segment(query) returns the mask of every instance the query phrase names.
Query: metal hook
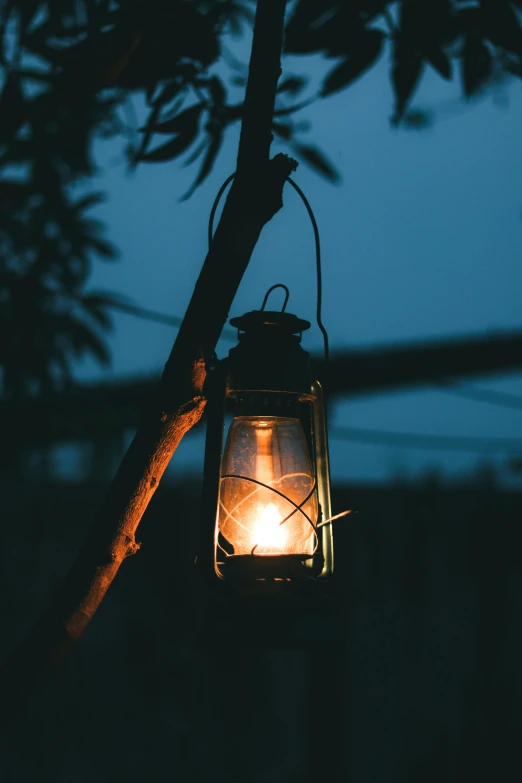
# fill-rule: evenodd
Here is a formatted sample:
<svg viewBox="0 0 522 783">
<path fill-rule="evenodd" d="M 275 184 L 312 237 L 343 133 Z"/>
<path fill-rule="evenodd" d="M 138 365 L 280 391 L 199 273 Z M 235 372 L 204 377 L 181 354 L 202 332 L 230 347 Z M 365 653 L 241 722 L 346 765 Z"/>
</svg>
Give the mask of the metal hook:
<svg viewBox="0 0 522 783">
<path fill-rule="evenodd" d="M 264 311 L 268 298 L 271 292 L 278 288 L 284 289 L 286 293 L 284 301 L 281 312 L 285 312 L 289 297 L 289 290 L 287 286 L 279 283 L 280 284 L 276 284 L 269 288 L 265 296 L 261 307 L 261 311 Z"/>
</svg>

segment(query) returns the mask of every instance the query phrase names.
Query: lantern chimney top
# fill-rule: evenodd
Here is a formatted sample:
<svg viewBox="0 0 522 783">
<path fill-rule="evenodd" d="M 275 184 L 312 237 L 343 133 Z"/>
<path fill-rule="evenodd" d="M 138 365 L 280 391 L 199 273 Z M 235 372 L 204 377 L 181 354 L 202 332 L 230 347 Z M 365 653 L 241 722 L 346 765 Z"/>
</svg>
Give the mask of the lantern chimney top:
<svg viewBox="0 0 522 783">
<path fill-rule="evenodd" d="M 281 311 L 254 310 L 237 317 L 231 319 L 230 324 L 241 332 L 250 333 L 278 334 L 287 336 L 292 335 L 296 335 L 310 328 L 311 324 L 309 321 L 299 318 L 293 314 Z"/>
</svg>

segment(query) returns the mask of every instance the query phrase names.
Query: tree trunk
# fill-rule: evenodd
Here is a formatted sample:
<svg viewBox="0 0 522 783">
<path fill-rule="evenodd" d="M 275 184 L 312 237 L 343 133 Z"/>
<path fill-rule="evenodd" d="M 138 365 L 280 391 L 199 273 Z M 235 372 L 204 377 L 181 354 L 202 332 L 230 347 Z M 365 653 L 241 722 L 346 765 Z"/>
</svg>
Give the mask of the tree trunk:
<svg viewBox="0 0 522 783">
<path fill-rule="evenodd" d="M 282 188 L 297 163 L 281 154 L 269 160 L 272 118 L 279 75 L 284 23 L 285 0 L 258 0 L 236 175 L 211 247 L 205 261 L 160 384 L 148 407 L 148 411 L 121 465 L 98 516 L 64 583 L 46 611 L 2 667 L 0 678 L 1 728 L 7 728 L 52 671 L 82 635 L 126 557 L 135 553 L 140 546 L 135 540 L 136 529 L 171 457 L 185 433 L 201 418 L 205 404 L 203 389 L 206 373 L 206 362 L 213 353 L 237 290 L 263 227 L 282 206 Z"/>
</svg>

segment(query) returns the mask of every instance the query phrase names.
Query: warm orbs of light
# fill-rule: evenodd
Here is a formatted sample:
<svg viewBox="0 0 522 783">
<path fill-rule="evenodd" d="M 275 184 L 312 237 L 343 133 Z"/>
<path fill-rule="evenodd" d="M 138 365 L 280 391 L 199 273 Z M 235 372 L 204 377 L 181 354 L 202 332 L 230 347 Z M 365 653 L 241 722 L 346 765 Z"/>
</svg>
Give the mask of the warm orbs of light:
<svg viewBox="0 0 522 783">
<path fill-rule="evenodd" d="M 219 531 L 231 548 L 233 554 L 250 554 L 255 546 L 255 554 L 312 554 L 316 542 L 314 533 L 309 521 L 295 506 L 301 503 L 312 490 L 314 480 L 306 440 L 299 420 L 295 418 L 237 416 L 230 425 L 223 457 L 219 512 Z M 302 507 L 315 525 L 318 512 L 316 491 Z"/>
</svg>

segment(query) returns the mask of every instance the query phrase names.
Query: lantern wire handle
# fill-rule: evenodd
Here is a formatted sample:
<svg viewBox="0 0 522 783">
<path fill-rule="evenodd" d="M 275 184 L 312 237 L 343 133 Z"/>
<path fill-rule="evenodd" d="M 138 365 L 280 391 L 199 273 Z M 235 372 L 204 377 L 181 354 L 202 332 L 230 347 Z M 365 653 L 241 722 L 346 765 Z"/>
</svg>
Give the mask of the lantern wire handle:
<svg viewBox="0 0 522 783">
<path fill-rule="evenodd" d="M 316 219 L 310 203 L 301 189 L 289 176 L 287 180 L 298 194 L 303 202 L 308 213 L 312 224 L 314 235 L 316 255 L 317 285 L 317 294 L 316 317 L 317 324 L 323 336 L 324 350 L 324 356 L 327 363 L 329 359 L 329 340 L 327 331 L 322 321 L 322 263 L 320 241 L 319 231 Z"/>
<path fill-rule="evenodd" d="M 339 513 L 323 521 L 316 525 L 317 529 L 322 527 L 350 514 L 355 514 L 358 512 L 352 509 L 350 509 Z"/>
<path fill-rule="evenodd" d="M 301 188 L 289 176 L 286 181 L 291 185 L 300 197 L 307 211 L 311 221 L 314 234 L 316 257 L 317 281 L 317 293 L 316 322 L 323 336 L 324 352 L 325 361 L 329 361 L 329 340 L 327 331 L 322 321 L 322 263 L 319 230 L 313 210 L 309 202 Z M 208 235 L 208 245 L 211 246 L 213 237 L 213 225 L 216 211 L 222 196 L 229 183 L 235 178 L 235 173 L 229 175 L 220 188 L 215 199 L 209 216 Z M 284 311 L 288 295 L 282 310 Z M 273 290 L 274 286 L 268 293 Z M 276 284 L 280 286 L 283 284 Z"/>
<path fill-rule="evenodd" d="M 281 312 L 285 312 L 286 307 L 288 302 L 290 292 L 287 286 L 281 283 L 279 283 L 270 287 L 265 295 L 261 308 L 261 311 L 264 311 L 268 298 L 271 292 L 278 288 L 281 288 L 285 290 L 285 297 Z"/>
</svg>

